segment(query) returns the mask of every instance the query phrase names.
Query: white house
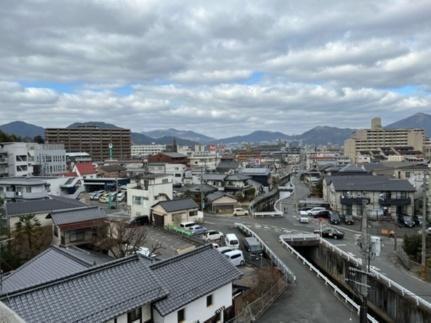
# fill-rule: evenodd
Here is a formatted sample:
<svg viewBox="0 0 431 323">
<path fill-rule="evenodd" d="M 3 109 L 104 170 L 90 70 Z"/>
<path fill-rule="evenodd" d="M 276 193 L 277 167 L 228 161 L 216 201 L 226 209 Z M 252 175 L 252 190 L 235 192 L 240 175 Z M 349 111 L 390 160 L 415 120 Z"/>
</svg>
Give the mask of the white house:
<svg viewBox="0 0 431 323">
<path fill-rule="evenodd" d="M 173 184 L 170 176 L 161 174 L 145 174 L 136 182 L 127 185 L 127 202 L 131 217 L 133 218 L 140 217 L 150 217 L 152 206 L 161 201 L 169 200 L 173 198 Z"/>
</svg>

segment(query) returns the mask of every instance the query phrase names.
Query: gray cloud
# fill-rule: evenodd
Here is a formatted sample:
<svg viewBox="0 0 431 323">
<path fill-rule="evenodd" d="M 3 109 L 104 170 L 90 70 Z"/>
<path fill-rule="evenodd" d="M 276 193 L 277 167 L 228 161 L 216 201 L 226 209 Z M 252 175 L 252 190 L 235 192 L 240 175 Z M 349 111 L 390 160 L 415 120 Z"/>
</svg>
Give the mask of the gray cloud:
<svg viewBox="0 0 431 323">
<path fill-rule="evenodd" d="M 102 120 L 138 130 L 162 127 L 188 128 L 219 136 L 244 133 L 251 130 L 264 128 L 295 133 L 320 124 L 357 127 L 366 125 L 371 115 L 380 114 L 389 122 L 419 111 L 430 112 L 431 52 L 431 4 L 427 1 L 311 1 L 303 2 L 280 0 L 256 2 L 242 1 L 163 1 L 69 0 L 60 1 L 36 0 L 4 0 L 0 9 L 0 108 L 2 122 L 24 119 L 46 126 L 64 125 L 79 120 Z M 71 93 L 62 93 L 48 86 L 22 87 L 20 81 L 79 84 Z M 399 95 L 387 89 L 413 85 L 419 91 L 408 96 Z M 117 95 L 115 88 L 130 84 L 134 88 L 131 94 Z M 262 73 L 262 79 L 251 81 L 256 72 Z"/>
</svg>

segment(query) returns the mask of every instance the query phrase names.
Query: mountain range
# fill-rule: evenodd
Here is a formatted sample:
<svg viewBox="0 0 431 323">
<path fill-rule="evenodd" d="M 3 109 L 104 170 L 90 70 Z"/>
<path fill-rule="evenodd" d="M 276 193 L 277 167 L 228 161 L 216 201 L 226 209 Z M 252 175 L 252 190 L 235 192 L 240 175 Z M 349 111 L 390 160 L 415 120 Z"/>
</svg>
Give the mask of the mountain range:
<svg viewBox="0 0 431 323">
<path fill-rule="evenodd" d="M 196 143 L 209 144 L 209 143 L 220 144 L 274 142 L 278 140 L 301 141 L 305 144 L 317 145 L 324 144 L 342 144 L 345 139 L 349 138 L 355 129 L 331 127 L 327 126 L 317 126 L 299 135 L 288 135 L 281 132 L 264 131 L 260 130 L 246 135 L 217 139 L 191 131 L 173 129 L 159 130 L 154 130 L 140 133 L 135 131 L 131 133 L 132 142 L 135 144 L 171 144 L 174 137 L 179 145 L 192 145 Z M 39 135 L 44 136 L 44 128 L 35 125 L 20 121 L 16 121 L 0 126 L 0 130 L 8 134 L 13 134 L 20 137 L 27 138 L 33 138 Z M 388 125 L 384 128 L 424 128 L 427 136 L 431 138 L 431 114 L 418 113 L 411 116 Z M 115 125 L 101 122 L 94 121 L 82 123 L 74 123 L 67 127 L 72 128 L 82 126 L 96 126 L 102 128 L 119 128 Z"/>
</svg>

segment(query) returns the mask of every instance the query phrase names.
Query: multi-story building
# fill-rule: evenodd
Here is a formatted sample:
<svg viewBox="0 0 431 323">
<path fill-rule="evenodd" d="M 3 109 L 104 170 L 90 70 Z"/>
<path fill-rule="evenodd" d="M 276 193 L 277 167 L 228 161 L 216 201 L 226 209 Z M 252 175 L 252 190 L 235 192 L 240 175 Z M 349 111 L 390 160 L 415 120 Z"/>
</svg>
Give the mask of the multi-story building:
<svg viewBox="0 0 431 323">
<path fill-rule="evenodd" d="M 47 144 L 27 143 L 28 152 L 33 168 L 33 175 L 38 176 L 54 176 L 64 174 L 66 171 L 66 152 L 63 144 Z"/>
<path fill-rule="evenodd" d="M 0 177 L 19 177 L 30 176 L 33 172 L 33 168 L 28 151 L 27 143 L 17 142 L 13 143 L 0 143 Z"/>
<path fill-rule="evenodd" d="M 127 203 L 129 208 L 130 214 L 132 218 L 141 217 L 147 217 L 149 222 L 150 218 L 151 208 L 157 203 L 161 201 L 169 200 L 173 198 L 173 184 L 170 176 L 161 174 L 144 174 L 134 183 L 127 185 Z"/>
<path fill-rule="evenodd" d="M 149 144 L 147 145 L 132 145 L 131 148 L 131 156 L 135 158 L 140 158 L 147 157 L 151 155 L 154 155 L 158 153 L 166 151 L 166 145 L 162 144 Z"/>
<path fill-rule="evenodd" d="M 186 170 L 186 166 L 183 164 L 158 163 L 157 163 L 151 163 L 147 165 L 148 172 L 155 174 L 163 174 L 168 175 L 172 177 L 173 185 L 176 186 L 180 186 L 184 184 L 184 179 Z"/>
<path fill-rule="evenodd" d="M 93 127 L 61 128 L 49 128 L 45 129 L 45 139 L 47 143 L 54 144 L 64 144 L 66 152 L 85 152 L 89 153 L 93 161 L 103 161 L 110 158 L 110 147 L 112 147 L 112 158 L 118 160 L 125 160 L 130 159 L 131 149 L 131 134 L 130 129 L 116 128 L 100 128 L 92 126 Z"/>
<path fill-rule="evenodd" d="M 209 171 L 215 171 L 220 160 L 220 156 L 216 153 L 203 152 L 197 151 L 198 152 L 194 152 L 189 155 L 189 164 L 193 172 L 194 171 L 206 170 Z"/>
<path fill-rule="evenodd" d="M 385 129 L 382 127 L 380 118 L 373 118 L 371 124 L 371 129 L 360 129 L 355 131 L 349 139 L 345 140 L 344 145 L 344 155 L 349 157 L 352 162 L 356 162 L 357 156 L 359 153 L 363 154 L 363 152 L 372 152 L 383 148 L 402 147 L 411 147 L 415 151 L 423 152 L 426 140 L 424 130 L 422 129 Z"/>
<path fill-rule="evenodd" d="M 20 200 L 48 198 L 49 192 L 49 185 L 47 182 L 37 178 L 2 178 L 0 181 L 0 197 L 9 200 Z"/>
</svg>

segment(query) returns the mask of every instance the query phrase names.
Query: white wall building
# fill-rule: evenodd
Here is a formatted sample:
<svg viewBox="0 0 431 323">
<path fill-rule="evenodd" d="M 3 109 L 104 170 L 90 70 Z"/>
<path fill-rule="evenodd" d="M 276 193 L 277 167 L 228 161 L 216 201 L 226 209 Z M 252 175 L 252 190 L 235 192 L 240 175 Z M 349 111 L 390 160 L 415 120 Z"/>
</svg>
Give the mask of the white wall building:
<svg viewBox="0 0 431 323">
<path fill-rule="evenodd" d="M 147 174 L 142 177 L 139 183 L 132 183 L 127 185 L 127 202 L 130 214 L 132 218 L 145 216 L 149 218 L 150 216 L 152 206 L 161 201 L 164 201 L 173 198 L 173 187 L 172 178 L 169 176 L 161 174 Z"/>
<path fill-rule="evenodd" d="M 150 173 L 157 174 L 163 174 L 168 175 L 172 177 L 172 181 L 174 186 L 180 186 L 184 184 L 184 180 L 185 174 L 187 167 L 183 164 L 158 163 L 151 163 L 149 164 L 148 165 L 148 170 Z"/>
<path fill-rule="evenodd" d="M 194 152 L 190 154 L 189 155 L 189 163 L 192 170 L 199 170 L 201 169 L 209 171 L 215 171 L 219 162 L 220 162 L 220 155 L 216 153 L 202 152 Z"/>
<path fill-rule="evenodd" d="M 33 168 L 33 174 L 43 176 L 54 176 L 64 174 L 66 171 L 66 152 L 63 144 L 47 144 L 27 143 L 28 151 Z"/>
<path fill-rule="evenodd" d="M 27 145 L 26 143 L 16 142 L 12 143 L 0 143 L 0 177 L 17 177 L 30 176 L 33 172 L 33 168 L 29 156 Z"/>
<path fill-rule="evenodd" d="M 147 145 L 132 145 L 131 148 L 131 156 L 134 157 L 140 157 L 138 158 L 146 157 L 148 156 L 157 154 L 157 153 L 166 151 L 166 145 L 162 144 L 151 144 Z"/>
<path fill-rule="evenodd" d="M 45 181 L 35 178 L 0 178 L 0 197 L 8 199 L 34 199 L 47 198 L 49 193 L 49 184 Z"/>
</svg>

